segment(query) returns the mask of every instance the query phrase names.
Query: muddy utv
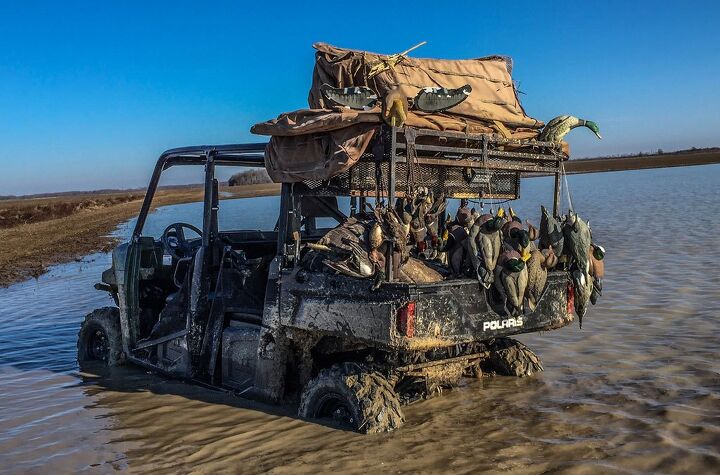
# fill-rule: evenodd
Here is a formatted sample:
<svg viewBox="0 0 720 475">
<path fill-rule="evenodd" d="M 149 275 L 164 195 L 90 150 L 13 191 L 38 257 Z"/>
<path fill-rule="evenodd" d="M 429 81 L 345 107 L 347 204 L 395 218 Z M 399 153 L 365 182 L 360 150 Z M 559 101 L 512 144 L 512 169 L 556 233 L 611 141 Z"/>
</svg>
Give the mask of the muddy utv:
<svg viewBox="0 0 720 475">
<path fill-rule="evenodd" d="M 119 245 L 112 255 L 112 264 L 95 288 L 110 292 L 118 306 L 98 309 L 87 316 L 79 333 L 78 358 L 81 364 L 93 360 L 112 365 L 130 362 L 159 373 L 257 399 L 279 403 L 299 403 L 299 416 L 368 433 L 392 430 L 403 424 L 402 406 L 457 384 L 462 377 L 476 377 L 485 373 L 520 376 L 541 370 L 540 362 L 530 350 L 508 336 L 560 328 L 572 322 L 572 286 L 566 271 L 552 271 L 536 308 L 521 315 L 509 316 L 493 288 L 487 290 L 474 278 L 452 278 L 429 284 L 411 284 L 394 279 L 391 253 L 383 282 L 374 287 L 373 281 L 332 272 L 311 272 L 299 264 L 309 245 L 378 198 L 392 202 L 407 189 L 408 147 L 404 130 L 384 125 L 374 144 L 351 169 L 328 180 L 282 184 L 278 222 L 271 230 L 242 229 L 242 219 L 232 225 L 241 229 L 219 230 L 218 211 L 223 205 L 216 171 L 221 167 L 263 167 L 264 144 L 206 146 L 172 149 L 160 155 L 130 242 Z M 555 174 L 555 215 L 557 211 L 562 155 L 557 144 L 531 140 L 515 141 L 491 135 L 415 130 L 413 147 L 414 185 L 424 186 L 449 198 L 517 199 L 521 175 Z M 180 221 L 169 225 L 158 240 L 142 233 L 161 174 L 172 166 L 204 166 L 204 197 L 201 228 Z M 343 211 L 338 202 L 347 203 L 349 210 Z"/>
</svg>

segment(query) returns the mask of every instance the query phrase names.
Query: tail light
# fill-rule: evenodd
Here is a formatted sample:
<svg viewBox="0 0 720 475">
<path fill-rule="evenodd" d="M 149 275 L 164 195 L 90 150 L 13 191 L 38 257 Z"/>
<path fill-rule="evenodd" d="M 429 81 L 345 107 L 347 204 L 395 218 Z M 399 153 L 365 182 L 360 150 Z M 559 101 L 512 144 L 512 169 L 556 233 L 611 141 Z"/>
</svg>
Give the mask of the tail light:
<svg viewBox="0 0 720 475">
<path fill-rule="evenodd" d="M 397 311 L 397 329 L 400 334 L 411 339 L 414 335 L 416 302 L 411 301 Z"/>
<path fill-rule="evenodd" d="M 572 283 L 568 283 L 567 290 L 567 314 L 570 315 L 574 312 L 574 286 Z"/>
</svg>

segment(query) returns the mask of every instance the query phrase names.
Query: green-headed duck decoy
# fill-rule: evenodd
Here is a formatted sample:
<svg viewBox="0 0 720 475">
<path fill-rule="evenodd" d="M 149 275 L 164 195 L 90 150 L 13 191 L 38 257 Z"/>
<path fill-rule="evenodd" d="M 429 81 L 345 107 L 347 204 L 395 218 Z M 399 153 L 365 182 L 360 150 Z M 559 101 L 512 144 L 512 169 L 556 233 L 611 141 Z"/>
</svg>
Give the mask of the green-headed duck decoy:
<svg viewBox="0 0 720 475">
<path fill-rule="evenodd" d="M 567 134 L 574 128 L 583 126 L 589 129 L 600 139 L 602 139 L 597 124 L 592 121 L 580 119 L 576 117 L 568 115 L 563 115 L 555 118 L 547 123 L 540 133 L 538 139 L 539 141 L 560 143 Z"/>
<path fill-rule="evenodd" d="M 518 252 L 512 249 L 507 246 L 503 246 L 503 251 L 499 256 L 497 265 L 495 269 L 495 286 L 505 301 L 505 306 L 509 314 L 513 316 L 522 314 L 525 292 L 528 282 L 528 271 L 524 261 Z"/>
<path fill-rule="evenodd" d="M 592 239 L 589 224 L 587 223 L 574 212 L 570 211 L 567 216 L 563 225 L 564 243 L 564 251 L 569 256 L 570 260 L 569 264 L 575 287 L 575 309 L 578 316 L 580 325 L 582 325 L 582 319 L 586 311 L 593 287 L 593 283 L 590 274 L 590 248 Z"/>
</svg>

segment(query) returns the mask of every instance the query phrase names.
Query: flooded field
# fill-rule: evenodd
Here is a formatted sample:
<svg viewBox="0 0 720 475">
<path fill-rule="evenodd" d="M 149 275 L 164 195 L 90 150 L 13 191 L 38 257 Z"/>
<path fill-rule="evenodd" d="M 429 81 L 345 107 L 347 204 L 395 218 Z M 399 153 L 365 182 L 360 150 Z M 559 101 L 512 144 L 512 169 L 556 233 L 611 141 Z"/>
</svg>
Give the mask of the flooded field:
<svg viewBox="0 0 720 475">
<path fill-rule="evenodd" d="M 54 267 L 46 276 L 0 290 L 0 473 L 56 473 L 128 471 L 164 473 L 237 473 L 398 472 L 402 473 L 512 471 L 516 473 L 717 473 L 720 469 L 720 191 L 720 164 L 697 167 L 609 173 L 569 177 L 575 208 L 590 221 L 596 240 L 607 248 L 605 292 L 597 307 L 591 308 L 581 331 L 576 324 L 555 332 L 519 337 L 542 357 L 546 371 L 529 379 L 497 378 L 473 382 L 437 398 L 405 408 L 407 423 L 397 432 L 373 437 L 344 432 L 294 418 L 294 408 L 267 406 L 155 376 L 137 368 L 123 367 L 101 378 L 79 374 L 75 358 L 76 335 L 84 315 L 94 308 L 113 304 L 109 296 L 92 288 L 110 262 L 108 254 L 94 254 L 77 263 Z M 544 179 L 525 180 L 517 213 L 538 222 L 539 204 L 552 202 L 552 181 Z M 243 218 L 252 224 L 273 226 L 277 216 L 273 198 L 252 198 L 238 205 L 226 219 Z M 196 204 L 160 208 L 149 222 L 157 229 L 200 212 Z M 120 237 L 129 235 L 130 223 L 117 230 Z"/>
</svg>

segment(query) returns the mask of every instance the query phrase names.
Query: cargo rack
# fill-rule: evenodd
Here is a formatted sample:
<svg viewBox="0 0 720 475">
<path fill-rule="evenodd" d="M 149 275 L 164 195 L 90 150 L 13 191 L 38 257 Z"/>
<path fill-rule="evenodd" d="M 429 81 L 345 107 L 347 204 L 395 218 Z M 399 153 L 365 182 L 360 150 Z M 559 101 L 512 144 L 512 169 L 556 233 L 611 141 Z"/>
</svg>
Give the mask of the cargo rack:
<svg viewBox="0 0 720 475">
<path fill-rule="evenodd" d="M 448 198 L 489 199 L 515 200 L 520 197 L 520 178 L 524 175 L 555 175 L 554 214 L 558 213 L 562 164 L 567 158 L 558 143 L 533 140 L 508 139 L 496 134 L 469 134 L 457 132 L 393 127 L 383 125 L 366 152 L 350 169 L 327 180 L 310 180 L 295 184 L 294 193 L 319 196 L 344 196 L 361 197 L 362 202 L 368 197 L 387 198 L 392 206 L 396 197 L 403 197 L 411 187 L 423 186 L 433 191 L 437 197 L 441 192 Z M 387 193 L 390 189 L 396 190 L 393 194 Z"/>
</svg>

